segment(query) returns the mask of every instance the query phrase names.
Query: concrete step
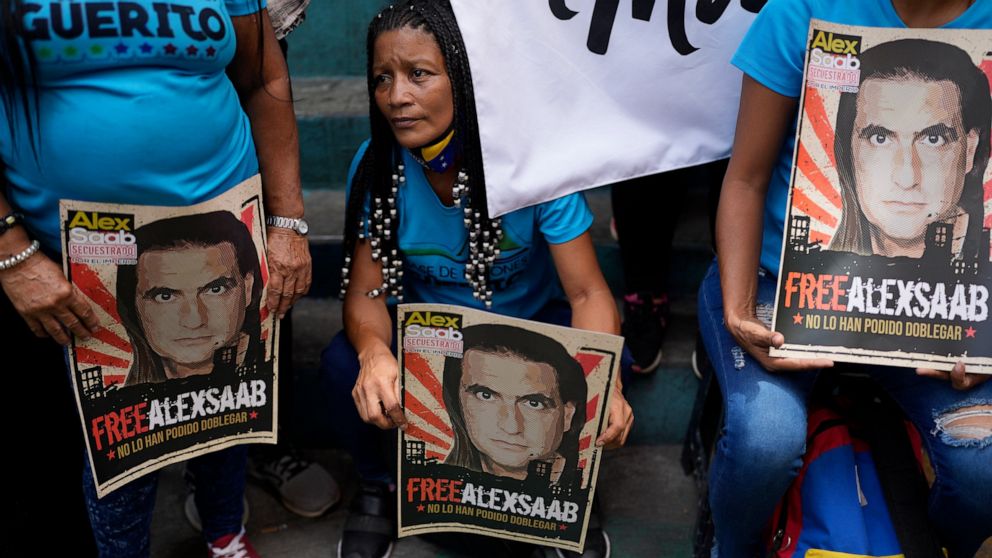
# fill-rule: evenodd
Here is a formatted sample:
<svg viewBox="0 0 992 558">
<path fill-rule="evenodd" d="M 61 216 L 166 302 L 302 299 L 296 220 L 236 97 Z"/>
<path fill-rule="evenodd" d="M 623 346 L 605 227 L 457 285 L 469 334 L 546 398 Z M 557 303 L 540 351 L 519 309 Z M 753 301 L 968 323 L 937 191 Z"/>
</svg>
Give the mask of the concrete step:
<svg viewBox="0 0 992 558">
<path fill-rule="evenodd" d="M 691 479 L 682 475 L 679 460 L 681 448 L 675 444 L 629 447 L 607 452 L 602 463 L 599 488 L 602 518 L 612 543 L 614 556 L 635 558 L 644 557 L 688 558 L 691 554 L 691 533 L 696 511 L 696 493 Z M 349 458 L 340 451 L 322 450 L 312 454 L 313 458 L 327 468 L 343 487 L 344 501 L 322 517 L 314 519 L 301 518 L 288 512 L 268 490 L 251 482 L 247 491 L 250 511 L 247 530 L 254 546 L 265 558 L 326 558 L 334 556 L 346 516 L 347 504 L 358 485 Z M 152 524 L 153 534 L 151 556 L 155 558 L 185 558 L 204 555 L 204 542 L 184 518 L 183 507 L 186 491 L 182 476 L 182 465 L 166 467 L 160 474 L 155 513 Z M 396 543 L 392 556 L 398 558 L 455 557 L 459 556 L 418 538 L 405 538 Z M 548 551 L 545 558 L 552 558 L 555 553 Z"/>
</svg>

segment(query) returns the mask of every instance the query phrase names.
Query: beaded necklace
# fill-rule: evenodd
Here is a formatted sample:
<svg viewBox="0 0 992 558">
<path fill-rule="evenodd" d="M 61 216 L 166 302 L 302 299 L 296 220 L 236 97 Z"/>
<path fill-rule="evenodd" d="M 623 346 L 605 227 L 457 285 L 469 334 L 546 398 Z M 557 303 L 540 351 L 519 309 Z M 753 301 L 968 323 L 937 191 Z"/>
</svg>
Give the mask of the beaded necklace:
<svg viewBox="0 0 992 558">
<path fill-rule="evenodd" d="M 398 303 L 403 303 L 403 260 L 397 248 L 384 249 L 384 244 L 391 243 L 398 220 L 396 201 L 399 190 L 406 182 L 405 165 L 399 163 L 393 172 L 390 193 L 384 200 L 379 196 L 374 197 L 364 226 L 358 233 L 358 240 L 369 240 L 372 260 L 381 264 L 383 281 L 380 286 L 367 292 L 367 296 L 374 299 L 383 294 L 394 297 Z M 464 277 L 473 289 L 473 298 L 482 302 L 488 310 L 492 307 L 493 291 L 489 282 L 492 265 L 500 254 L 499 245 L 504 235 L 500 218 L 490 219 L 487 227 L 483 227 L 482 212 L 472 207 L 468 176 L 463 170 L 458 172 L 455 183 L 452 187 L 452 196 L 456 207 L 463 207 L 463 221 L 469 237 L 469 257 L 465 267 Z M 351 256 L 346 254 L 342 274 L 340 295 L 343 299 L 349 283 Z"/>
</svg>

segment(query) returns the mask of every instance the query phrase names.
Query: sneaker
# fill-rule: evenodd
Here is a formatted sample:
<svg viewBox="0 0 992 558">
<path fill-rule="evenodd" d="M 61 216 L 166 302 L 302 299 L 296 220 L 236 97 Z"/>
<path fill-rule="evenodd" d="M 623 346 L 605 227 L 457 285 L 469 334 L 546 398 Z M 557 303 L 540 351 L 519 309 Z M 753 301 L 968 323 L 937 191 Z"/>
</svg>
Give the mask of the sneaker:
<svg viewBox="0 0 992 558">
<path fill-rule="evenodd" d="M 337 548 L 337 558 L 389 558 L 396 537 L 395 524 L 395 513 L 393 503 L 395 495 L 386 484 L 381 483 L 362 481 L 351 503 L 350 511 L 345 523 L 343 532 Z"/>
<path fill-rule="evenodd" d="M 265 484 L 279 496 L 283 505 L 290 511 L 301 516 L 311 518 L 318 517 L 337 504 L 341 497 L 340 488 L 328 471 L 320 465 L 291 452 L 266 459 L 264 455 L 253 455 L 249 460 L 249 476 Z"/>
<path fill-rule="evenodd" d="M 239 533 L 225 535 L 207 544 L 210 558 L 260 558 L 260 556 L 250 543 L 247 538 L 244 527 L 242 527 Z"/>
<path fill-rule="evenodd" d="M 646 292 L 624 295 L 624 322 L 622 326 L 622 333 L 635 361 L 632 367 L 634 372 L 647 374 L 654 371 L 662 361 L 662 344 L 667 326 L 669 310 L 667 295 L 653 297 Z"/>
<path fill-rule="evenodd" d="M 198 532 L 202 532 L 202 522 L 197 507 L 196 508 L 194 493 L 189 492 L 184 503 L 184 513 L 191 526 Z M 243 496 L 243 509 L 242 524 L 247 523 L 249 516 L 249 508 L 247 496 Z"/>
</svg>

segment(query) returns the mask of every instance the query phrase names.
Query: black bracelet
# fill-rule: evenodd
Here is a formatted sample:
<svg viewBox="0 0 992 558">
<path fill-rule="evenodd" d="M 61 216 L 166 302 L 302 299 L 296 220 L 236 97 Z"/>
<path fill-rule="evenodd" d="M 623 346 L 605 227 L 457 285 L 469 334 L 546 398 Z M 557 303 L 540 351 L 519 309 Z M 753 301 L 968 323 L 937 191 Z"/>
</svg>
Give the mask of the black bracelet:
<svg viewBox="0 0 992 558">
<path fill-rule="evenodd" d="M 23 215 L 17 212 L 13 212 L 0 219 L 0 234 L 3 234 L 23 221 Z"/>
</svg>

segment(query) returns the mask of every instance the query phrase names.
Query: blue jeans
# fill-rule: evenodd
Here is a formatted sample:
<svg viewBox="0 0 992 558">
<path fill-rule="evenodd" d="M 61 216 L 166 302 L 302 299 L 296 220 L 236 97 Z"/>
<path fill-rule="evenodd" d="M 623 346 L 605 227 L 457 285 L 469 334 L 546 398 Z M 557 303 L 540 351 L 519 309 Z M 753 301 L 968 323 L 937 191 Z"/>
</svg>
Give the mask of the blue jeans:
<svg viewBox="0 0 992 558">
<path fill-rule="evenodd" d="M 721 389 L 725 412 L 725 426 L 710 467 L 709 494 L 720 556 L 735 557 L 757 556 L 762 547 L 762 535 L 776 505 L 799 470 L 805 449 L 806 427 L 806 402 L 817 372 L 771 374 L 738 345 L 723 323 L 723 300 L 716 262 L 712 263 L 699 292 L 699 319 L 703 338 Z M 865 371 L 895 400 L 920 433 L 937 477 L 930 493 L 929 516 L 952 557 L 972 557 L 985 539 L 992 535 L 992 428 L 955 429 L 946 424 L 958 412 L 972 410 L 985 415 L 986 421 L 992 414 L 992 380 L 964 393 L 953 389 L 948 382 L 919 376 L 905 368 L 866 366 Z M 758 280 L 757 308 L 759 317 L 771 314 L 775 298 L 775 277 L 763 273 Z"/>
<path fill-rule="evenodd" d="M 395 456 L 388 459 L 383 449 L 395 433 L 391 431 L 384 431 L 373 425 L 363 422 L 358 412 L 351 394 L 360 372 L 358 356 L 345 332 L 341 330 L 321 353 L 320 372 L 321 385 L 330 401 L 333 428 L 341 444 L 352 456 L 362 480 L 389 483 L 394 479 L 387 463 L 395 463 Z M 571 310 L 567 302 L 553 301 L 545 306 L 530 319 L 550 324 L 568 326 L 571 322 Z M 632 369 L 633 358 L 625 346 L 621 361 L 621 372 L 623 383 L 627 385 Z M 394 354 L 396 349 L 394 338 L 393 343 Z M 393 319 L 395 327 L 395 313 Z"/>
<path fill-rule="evenodd" d="M 99 554 L 103 558 L 144 558 L 150 555 L 150 529 L 157 485 L 158 473 L 152 473 L 132 481 L 100 499 L 96 495 L 95 487 L 88 461 L 84 465 L 83 483 L 88 511 Z M 246 478 L 247 446 L 240 445 L 193 459 L 187 462 L 188 470 L 193 474 L 196 505 L 201 518 L 204 538 L 209 542 L 227 534 L 240 532 L 242 526 L 243 500 Z"/>
</svg>

